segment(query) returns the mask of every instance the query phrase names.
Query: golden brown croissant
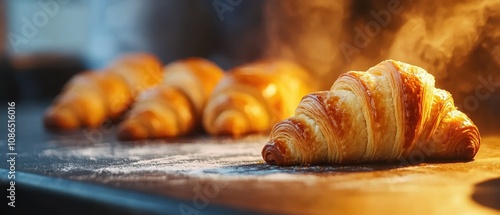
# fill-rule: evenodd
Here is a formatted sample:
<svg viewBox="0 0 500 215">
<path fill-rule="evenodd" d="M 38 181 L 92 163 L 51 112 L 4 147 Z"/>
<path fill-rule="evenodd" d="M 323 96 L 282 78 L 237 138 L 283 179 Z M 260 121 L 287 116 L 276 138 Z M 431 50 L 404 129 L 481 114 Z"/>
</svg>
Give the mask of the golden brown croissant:
<svg viewBox="0 0 500 215">
<path fill-rule="evenodd" d="M 209 134 L 216 135 L 227 135 L 238 136 L 244 134 L 260 132 L 268 130 L 276 123 L 292 115 L 295 108 L 303 96 L 313 91 L 309 85 L 309 78 L 307 72 L 299 66 L 291 62 L 283 60 L 265 60 L 235 68 L 224 77 L 217 86 L 203 113 L 203 124 L 205 129 Z"/>
<path fill-rule="evenodd" d="M 161 64 L 156 57 L 143 53 L 136 53 L 123 56 L 115 61 L 107 68 L 101 71 L 88 71 L 77 75 L 70 80 L 63 89 L 61 94 L 57 97 L 53 103 L 46 111 L 44 117 L 44 123 L 47 128 L 55 130 L 70 130 L 85 127 L 95 128 L 107 119 L 115 119 L 125 111 L 138 93 L 160 82 L 161 80 Z"/>
<path fill-rule="evenodd" d="M 210 61 L 198 58 L 192 58 L 175 62 L 166 66 L 164 70 L 164 79 L 161 84 L 141 94 L 126 118 L 121 124 L 118 133 L 119 140 L 132 140 L 173 137 L 187 134 L 193 131 L 197 126 L 201 125 L 201 114 L 206 103 L 212 91 L 217 83 L 222 77 L 224 73 L 219 67 Z"/>
<path fill-rule="evenodd" d="M 348 72 L 341 75 L 329 91 L 316 92 L 305 96 L 297 108 L 294 116 L 279 123 L 272 130 L 270 140 L 262 149 L 262 155 L 267 164 L 282 165 L 341 164 L 366 162 L 391 161 L 410 158 L 417 151 L 424 154 L 426 159 L 470 160 L 474 157 L 480 147 L 480 137 L 478 129 L 468 117 L 457 109 L 449 92 L 434 87 L 434 77 L 421 68 L 397 61 L 388 60 L 380 63 L 366 72 Z"/>
</svg>

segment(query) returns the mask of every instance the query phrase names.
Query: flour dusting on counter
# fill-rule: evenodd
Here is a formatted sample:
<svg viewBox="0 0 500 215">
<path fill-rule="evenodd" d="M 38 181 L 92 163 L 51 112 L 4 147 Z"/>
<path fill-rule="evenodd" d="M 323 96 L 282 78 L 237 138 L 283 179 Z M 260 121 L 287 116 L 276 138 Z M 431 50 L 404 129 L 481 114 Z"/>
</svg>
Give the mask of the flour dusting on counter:
<svg viewBox="0 0 500 215">
<path fill-rule="evenodd" d="M 37 161 L 23 169 L 42 170 L 46 174 L 64 177 L 69 176 L 75 179 L 84 180 L 95 180 L 99 178 L 107 181 L 120 180 L 138 180 L 142 178 L 148 178 L 154 181 L 166 181 L 165 176 L 170 180 L 176 180 L 176 177 L 216 180 L 259 180 L 288 182 L 293 181 L 302 183 L 306 185 L 314 184 L 319 180 L 336 180 L 338 176 L 348 174 L 352 177 L 358 177 L 356 173 L 379 172 L 389 172 L 394 169 L 401 169 L 398 171 L 411 171 L 416 168 L 425 172 L 431 169 L 435 171 L 437 165 L 429 164 L 424 164 L 411 167 L 402 167 L 395 164 L 374 164 L 315 166 L 298 166 L 282 167 L 265 164 L 261 156 L 261 150 L 267 140 L 267 136 L 253 136 L 234 140 L 229 138 L 200 138 L 167 142 L 163 140 L 142 142 L 143 143 L 110 141 L 91 145 L 84 145 L 62 146 L 49 148 L 39 151 L 32 155 L 26 155 Z M 374 187 L 378 184 L 389 183 L 406 183 L 415 177 L 390 176 L 380 181 L 370 179 Z M 329 186 L 346 189 L 359 186 L 366 179 L 361 177 L 354 181 L 340 181 Z M 379 176 L 384 178 L 383 173 Z"/>
<path fill-rule="evenodd" d="M 237 179 L 246 178 L 263 179 L 277 181 L 310 181 L 316 176 L 298 173 L 317 173 L 328 172 L 332 174 L 347 172 L 359 172 L 374 171 L 373 167 L 361 166 L 335 166 L 281 167 L 264 164 L 261 155 L 261 150 L 267 140 L 267 136 L 252 136 L 238 140 L 229 139 L 204 138 L 175 142 L 155 141 L 139 144 L 112 142 L 101 143 L 88 146 L 79 146 L 61 147 L 42 150 L 36 155 L 42 160 L 52 159 L 58 162 L 51 162 L 51 168 L 56 170 L 51 174 L 62 175 L 69 175 L 83 177 L 118 176 L 122 177 L 136 175 L 178 175 L 186 177 L 207 178 L 223 177 L 229 179 Z"/>
<path fill-rule="evenodd" d="M 260 153 L 262 147 L 266 141 L 266 137 L 262 136 L 254 136 L 238 140 L 238 142 L 223 139 L 205 139 L 188 142 L 179 142 L 175 143 L 160 141 L 151 141 L 146 144 L 131 144 L 115 142 L 110 142 L 97 144 L 90 146 L 75 146 L 46 149 L 38 153 L 37 156 L 43 159 L 56 159 L 60 161 L 56 167 L 60 173 L 80 171 L 83 172 L 101 174 L 125 174 L 151 172 L 162 173 L 192 175 L 217 174 L 229 174 L 233 173 L 243 166 L 254 165 L 264 166 Z M 64 161 L 68 161 L 68 165 L 64 165 Z M 100 163 L 105 163 L 105 165 L 100 165 Z"/>
</svg>

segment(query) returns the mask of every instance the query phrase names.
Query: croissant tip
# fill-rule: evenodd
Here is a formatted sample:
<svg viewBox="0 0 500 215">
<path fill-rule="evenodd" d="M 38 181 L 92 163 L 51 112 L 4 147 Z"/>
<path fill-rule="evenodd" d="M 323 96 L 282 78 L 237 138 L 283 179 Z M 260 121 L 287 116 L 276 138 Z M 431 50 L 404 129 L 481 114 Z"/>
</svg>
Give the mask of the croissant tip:
<svg viewBox="0 0 500 215">
<path fill-rule="evenodd" d="M 71 112 L 64 109 L 59 110 L 57 111 L 53 109 L 48 109 L 50 110 L 47 110 L 44 116 L 43 122 L 45 128 L 52 131 L 65 130 L 74 130 L 78 128 L 79 126 L 78 120 Z"/>
<path fill-rule="evenodd" d="M 234 111 L 227 111 L 219 115 L 215 121 L 215 123 L 214 128 L 212 133 L 216 135 L 230 135 L 234 137 L 238 137 L 246 133 L 248 128 L 247 121 L 241 114 L 241 113 Z"/>
<path fill-rule="evenodd" d="M 126 122 L 120 126 L 117 134 L 118 140 L 123 141 L 146 139 L 148 134 L 145 128 L 139 124 L 131 122 Z"/>
<path fill-rule="evenodd" d="M 471 138 L 467 139 L 462 141 L 462 142 L 457 149 L 458 153 L 458 156 L 456 156 L 460 159 L 467 160 L 473 160 L 478 151 L 478 149 L 477 145 L 479 145 L 479 141 Z"/>
<path fill-rule="evenodd" d="M 262 151 L 262 154 L 263 158 L 267 164 L 281 166 L 285 165 L 284 157 L 280 150 L 279 149 L 274 143 L 275 142 L 268 142 L 264 147 Z"/>
<path fill-rule="evenodd" d="M 477 149 L 473 148 L 474 147 L 470 147 L 466 149 L 464 153 L 464 158 L 468 160 L 473 160 L 477 152 Z"/>
</svg>

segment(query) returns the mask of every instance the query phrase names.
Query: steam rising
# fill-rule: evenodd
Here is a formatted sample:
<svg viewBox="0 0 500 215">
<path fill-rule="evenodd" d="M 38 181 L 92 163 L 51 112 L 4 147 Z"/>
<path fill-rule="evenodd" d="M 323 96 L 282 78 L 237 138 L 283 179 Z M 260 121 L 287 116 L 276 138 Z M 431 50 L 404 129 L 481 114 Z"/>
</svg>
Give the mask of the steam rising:
<svg viewBox="0 0 500 215">
<path fill-rule="evenodd" d="M 327 0 L 290 0 L 288 1 L 268 1 L 266 5 L 266 26 L 268 35 L 267 56 L 284 57 L 297 61 L 314 74 L 321 88 L 328 89 L 340 74 L 349 70 L 365 70 L 383 60 L 392 59 L 403 61 L 422 67 L 435 76 L 437 86 L 452 92 L 456 105 L 462 110 L 476 115 L 484 110 L 495 110 L 499 108 L 500 84 L 500 0 L 442 0 L 438 1 L 424 0 L 384 0 L 380 1 L 348 0 L 333 1 Z"/>
</svg>

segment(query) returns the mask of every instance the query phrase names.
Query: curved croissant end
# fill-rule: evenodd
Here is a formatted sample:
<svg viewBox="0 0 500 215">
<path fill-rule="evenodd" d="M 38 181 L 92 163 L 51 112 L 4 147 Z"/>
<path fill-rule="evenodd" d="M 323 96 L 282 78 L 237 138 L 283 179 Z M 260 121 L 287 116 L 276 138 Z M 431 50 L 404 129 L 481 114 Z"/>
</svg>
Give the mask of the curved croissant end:
<svg viewBox="0 0 500 215">
<path fill-rule="evenodd" d="M 211 62 L 200 58 L 191 58 L 174 62 L 166 66 L 163 83 L 141 94 L 126 118 L 120 125 L 118 133 L 118 139 L 123 140 L 135 140 L 161 138 L 169 138 L 188 134 L 195 130 L 201 120 L 201 113 L 211 92 L 216 84 L 223 75 L 223 71 L 217 66 Z"/>
<path fill-rule="evenodd" d="M 131 99 L 130 90 L 120 77 L 111 73 L 101 72 L 89 72 L 81 73 L 70 80 L 63 89 L 63 92 L 55 99 L 53 103 L 46 111 L 44 115 L 44 124 L 46 128 L 54 130 L 72 130 L 84 127 L 88 127 L 93 128 L 97 127 L 107 118 L 113 119 L 119 116 L 126 109 L 129 104 Z"/>
<path fill-rule="evenodd" d="M 257 133 L 267 131 L 276 123 L 292 115 L 296 106 L 304 95 L 310 92 L 309 79 L 307 72 L 297 65 L 291 62 L 283 60 L 265 60 L 235 68 L 226 75 L 218 84 L 212 96 L 203 113 L 203 124 L 206 131 L 212 135 L 223 135 L 238 136 L 251 133 Z"/>
<path fill-rule="evenodd" d="M 446 91 L 434 88 L 434 78 L 421 68 L 400 62 L 389 60 L 380 63 L 366 72 L 348 72 L 340 76 L 329 91 L 316 92 L 305 96 L 297 108 L 294 116 L 275 125 L 271 132 L 270 141 L 263 147 L 262 156 L 268 164 L 281 165 L 338 164 L 369 162 L 392 161 L 400 159 L 407 159 L 417 154 L 431 160 L 469 160 L 474 157 L 480 147 L 480 135 L 477 128 L 468 117 L 454 106 L 452 96 Z"/>
<path fill-rule="evenodd" d="M 105 109 L 102 105 L 101 101 L 101 97 L 89 93 L 78 96 L 71 96 L 73 95 L 65 96 L 66 95 L 60 96 L 56 99 L 57 102 L 46 110 L 43 121 L 46 128 L 54 130 L 73 130 L 82 127 L 88 127 L 93 128 L 98 127 L 101 122 L 101 119 L 105 118 Z"/>
<path fill-rule="evenodd" d="M 432 117 L 429 122 L 429 127 L 425 129 L 427 132 L 422 135 L 418 144 L 421 150 L 428 153 L 427 154 L 430 159 L 442 160 L 446 159 L 469 160 L 473 159 L 480 147 L 480 134 L 478 129 L 468 117 L 463 113 L 456 109 L 453 99 L 450 93 L 444 90 L 436 89 L 435 91 L 431 115 Z M 447 142 L 454 143 L 446 145 L 442 144 Z"/>
</svg>

